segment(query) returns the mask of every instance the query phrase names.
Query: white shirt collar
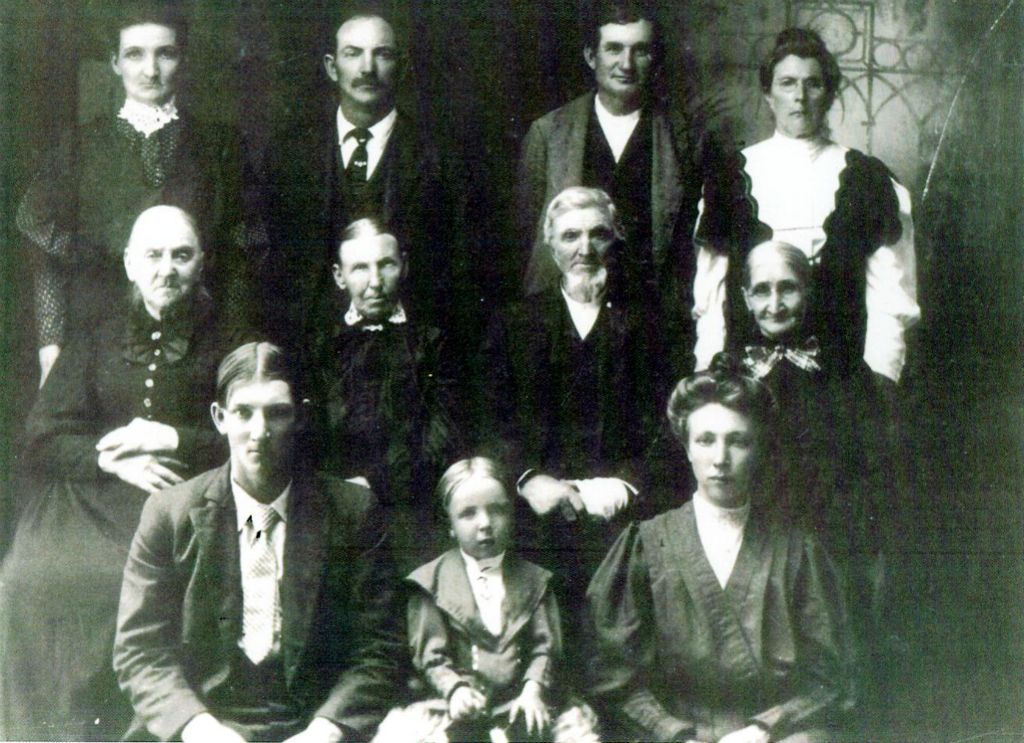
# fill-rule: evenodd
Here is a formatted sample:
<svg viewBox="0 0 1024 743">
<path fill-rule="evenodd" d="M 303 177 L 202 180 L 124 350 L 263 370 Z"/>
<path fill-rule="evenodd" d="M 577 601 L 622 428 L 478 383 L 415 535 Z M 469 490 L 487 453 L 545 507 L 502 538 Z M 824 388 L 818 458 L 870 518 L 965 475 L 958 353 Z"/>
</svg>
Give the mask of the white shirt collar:
<svg viewBox="0 0 1024 743">
<path fill-rule="evenodd" d="M 693 494 L 694 507 L 698 520 L 727 529 L 737 529 L 742 530 L 745 526 L 749 516 L 750 508 L 749 500 L 745 505 L 733 508 L 728 508 L 717 505 L 698 491 Z"/>
<path fill-rule="evenodd" d="M 467 569 L 471 581 L 485 570 L 498 569 L 502 566 L 505 554 L 504 551 L 496 556 L 489 558 L 482 558 L 478 559 L 471 556 L 460 548 L 460 553 L 466 565 Z"/>
<path fill-rule="evenodd" d="M 814 160 L 833 143 L 825 137 L 805 138 L 797 138 L 789 137 L 776 130 L 770 140 L 774 148 L 782 152 L 789 157 L 797 157 L 809 160 Z"/>
<path fill-rule="evenodd" d="M 389 137 L 397 119 L 397 111 L 393 108 L 384 118 L 368 128 L 372 136 L 370 142 L 385 143 Z M 348 120 L 344 115 L 340 106 L 337 110 L 337 119 L 338 141 L 343 147 L 348 133 L 359 127 Z"/>
<path fill-rule="evenodd" d="M 137 131 L 148 137 L 169 123 L 179 118 L 174 97 L 163 105 L 155 106 L 148 105 L 127 97 L 117 116 L 126 121 Z"/>
<path fill-rule="evenodd" d="M 565 291 L 564 287 L 559 287 L 567 306 L 571 319 L 581 338 L 585 340 L 595 325 L 604 301 L 603 297 L 599 300 L 591 303 L 581 302 L 573 298 Z"/>
<path fill-rule="evenodd" d="M 400 300 L 387 320 L 390 324 L 403 324 L 407 322 L 407 316 Z M 347 326 L 354 326 L 364 319 L 355 307 L 351 302 L 344 316 L 344 321 Z M 377 329 L 383 329 L 382 325 L 378 326 L 368 326 Z"/>
<path fill-rule="evenodd" d="M 608 143 L 613 153 L 614 159 L 618 162 L 628 142 L 640 119 L 641 108 L 627 114 L 617 115 L 612 113 L 601 103 L 599 95 L 594 96 L 596 116 Z"/>
<path fill-rule="evenodd" d="M 287 504 L 292 483 L 288 483 L 280 495 L 269 504 L 264 504 L 254 498 L 232 478 L 231 483 L 231 488 L 236 508 L 237 526 L 237 532 L 242 532 L 251 517 L 256 522 L 255 516 L 259 514 L 267 506 L 274 509 L 282 522 L 286 522 Z"/>
</svg>

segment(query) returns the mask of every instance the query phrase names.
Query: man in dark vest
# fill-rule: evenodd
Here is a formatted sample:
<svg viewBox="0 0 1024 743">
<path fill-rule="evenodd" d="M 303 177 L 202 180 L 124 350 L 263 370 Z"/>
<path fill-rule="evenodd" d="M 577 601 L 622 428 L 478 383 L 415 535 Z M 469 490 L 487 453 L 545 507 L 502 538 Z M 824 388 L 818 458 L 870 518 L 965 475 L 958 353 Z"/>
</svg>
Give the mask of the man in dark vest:
<svg viewBox="0 0 1024 743">
<path fill-rule="evenodd" d="M 657 324 L 637 305 L 620 299 L 616 257 L 624 248 L 615 206 L 602 190 L 572 186 L 556 196 L 546 211 L 543 234 L 560 279 L 539 294 L 510 306 L 494 317 L 482 355 L 487 375 L 479 395 L 489 416 L 478 436 L 482 448 L 506 462 L 518 478 L 521 539 L 530 556 L 555 573 L 560 606 L 581 607 L 586 584 L 624 522 L 636 515 L 645 493 L 646 455 L 656 435 L 667 395 Z M 568 612 L 566 649 L 577 641 L 579 613 Z"/>
<path fill-rule="evenodd" d="M 302 308 L 312 299 L 331 289 L 330 274 L 324 270 L 334 253 L 342 230 L 357 218 L 378 218 L 407 238 L 405 245 L 413 265 L 411 289 L 424 315 L 431 314 L 438 287 L 448 276 L 443 223 L 447 211 L 442 203 L 438 160 L 434 148 L 427 143 L 415 120 L 395 108 L 396 87 L 407 60 L 406 40 L 396 17 L 384 2 L 343 2 L 332 20 L 329 50 L 323 57 L 323 67 L 336 93 L 336 101 L 312 127 L 306 121 L 287 127 L 274 153 L 280 203 L 278 245 L 285 246 L 268 281 L 274 299 L 287 298 L 293 310 L 278 334 L 285 337 L 303 319 Z"/>
<path fill-rule="evenodd" d="M 693 270 L 692 230 L 701 188 L 690 128 L 680 116 L 674 115 L 652 95 L 652 84 L 662 58 L 660 29 L 654 15 L 641 0 L 596 0 L 591 14 L 584 21 L 584 60 L 593 71 L 597 91 L 589 92 L 533 122 L 524 142 L 518 180 L 519 237 L 533 239 L 525 280 L 526 294 L 535 293 L 556 280 L 559 274 L 543 239 L 543 212 L 551 200 L 566 187 L 578 185 L 600 188 L 609 194 L 617 206 L 625 235 L 624 253 L 618 256 L 622 289 L 632 297 L 650 299 L 666 320 L 690 325 L 679 318 L 688 316 L 687 290 Z"/>
</svg>

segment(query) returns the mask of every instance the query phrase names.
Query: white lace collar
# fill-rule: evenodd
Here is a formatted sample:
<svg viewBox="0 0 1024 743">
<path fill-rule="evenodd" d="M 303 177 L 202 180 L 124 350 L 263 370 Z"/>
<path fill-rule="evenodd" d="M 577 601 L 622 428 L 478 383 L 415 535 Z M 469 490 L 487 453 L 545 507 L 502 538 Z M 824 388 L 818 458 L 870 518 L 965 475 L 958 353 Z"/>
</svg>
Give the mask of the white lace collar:
<svg viewBox="0 0 1024 743">
<path fill-rule="evenodd" d="M 125 102 L 119 112 L 118 117 L 128 122 L 135 130 L 148 137 L 171 122 L 178 119 L 178 111 L 173 98 L 163 105 L 157 106 L 146 105 L 130 98 L 126 98 Z"/>
</svg>

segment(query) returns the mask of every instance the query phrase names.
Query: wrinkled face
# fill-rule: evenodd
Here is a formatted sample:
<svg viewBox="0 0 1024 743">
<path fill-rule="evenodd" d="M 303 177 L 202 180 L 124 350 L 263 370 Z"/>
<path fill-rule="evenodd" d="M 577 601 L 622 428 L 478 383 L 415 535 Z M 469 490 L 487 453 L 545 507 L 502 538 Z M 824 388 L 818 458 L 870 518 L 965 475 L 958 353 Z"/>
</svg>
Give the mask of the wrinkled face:
<svg viewBox="0 0 1024 743">
<path fill-rule="evenodd" d="M 735 507 L 745 504 L 749 497 L 749 489 L 756 453 L 756 435 L 750 420 L 744 415 L 718 403 L 711 403 L 697 409 L 689 415 L 687 423 L 687 451 L 698 486 L 699 492 L 712 502 L 722 507 Z"/>
<path fill-rule="evenodd" d="M 228 438 L 232 475 L 249 494 L 258 493 L 266 483 L 275 482 L 290 470 L 293 440 L 297 427 L 297 412 L 289 384 L 282 380 L 247 380 L 229 387 L 226 404 L 213 403 L 211 410 L 217 431 Z"/>
<path fill-rule="evenodd" d="M 343 242 L 339 249 L 339 263 L 333 266 L 335 282 L 342 289 L 347 292 L 357 311 L 367 320 L 378 321 L 387 319 L 394 310 L 399 299 L 399 289 L 404 267 L 397 240 L 391 235 L 384 234 L 362 237 Z"/>
<path fill-rule="evenodd" d="M 124 255 L 125 270 L 128 278 L 136 287 L 148 312 L 159 320 L 168 308 L 189 296 L 201 280 L 203 256 L 198 237 L 188 221 L 172 210 L 143 214 L 140 218 L 144 222 L 136 225 Z"/>
<path fill-rule="evenodd" d="M 597 207 L 587 207 L 563 212 L 553 220 L 550 246 L 555 263 L 563 275 L 576 274 L 594 275 L 606 265 L 609 250 L 615 241 L 615 232 L 609 215 Z"/>
<path fill-rule="evenodd" d="M 177 77 L 182 58 L 182 51 L 178 45 L 174 29 L 154 23 L 148 23 L 126 27 L 121 30 L 118 52 L 111 59 L 113 70 L 121 79 L 127 97 L 143 104 L 158 105 L 165 103 L 174 96 L 177 86 Z"/>
<path fill-rule="evenodd" d="M 812 138 L 821 132 L 826 113 L 825 104 L 828 97 L 820 64 L 817 59 L 789 55 L 781 60 L 774 68 L 771 88 L 765 98 L 774 116 L 777 131 L 790 138 Z"/>
<path fill-rule="evenodd" d="M 336 49 L 334 54 L 325 55 L 324 62 L 328 77 L 338 85 L 343 111 L 351 109 L 384 113 L 392 109 L 399 66 L 399 55 L 393 30 L 389 23 L 377 16 L 352 18 L 340 26 L 336 35 Z"/>
<path fill-rule="evenodd" d="M 511 521 L 511 505 L 505 489 L 499 482 L 485 477 L 473 477 L 457 487 L 448 505 L 448 514 L 452 533 L 458 542 L 461 549 L 475 559 L 494 557 L 508 549 Z"/>
<path fill-rule="evenodd" d="M 648 20 L 641 20 L 625 24 L 609 23 L 600 27 L 598 49 L 585 48 L 584 57 L 589 67 L 594 71 L 596 84 L 603 103 L 609 100 L 624 103 L 627 111 L 639 108 L 650 81 L 654 67 L 653 44 L 653 26 Z"/>
<path fill-rule="evenodd" d="M 804 317 L 806 298 L 806 288 L 793 270 L 779 253 L 771 250 L 752 252 L 749 258 L 750 285 L 743 290 L 745 302 L 764 336 L 773 340 L 782 340 L 798 330 Z"/>
</svg>

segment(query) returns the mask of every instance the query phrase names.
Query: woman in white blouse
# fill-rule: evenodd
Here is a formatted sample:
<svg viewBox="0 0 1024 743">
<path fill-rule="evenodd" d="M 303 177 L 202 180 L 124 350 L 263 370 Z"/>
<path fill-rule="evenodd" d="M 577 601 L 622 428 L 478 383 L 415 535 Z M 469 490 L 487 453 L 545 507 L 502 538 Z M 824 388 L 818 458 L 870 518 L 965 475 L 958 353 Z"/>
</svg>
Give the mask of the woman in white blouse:
<svg viewBox="0 0 1024 743">
<path fill-rule="evenodd" d="M 742 353 L 745 342 L 757 333 L 743 302 L 741 273 L 747 251 L 768 239 L 794 244 L 808 256 L 814 271 L 814 284 L 822 288 L 812 300 L 810 321 L 833 370 L 842 377 L 855 372 L 862 359 L 877 376 L 898 383 L 906 359 L 905 331 L 919 319 L 910 196 L 879 160 L 832 142 L 825 119 L 838 93 L 841 76 L 837 61 L 815 32 L 797 27 L 782 31 L 760 71 L 761 88 L 775 121 L 775 135 L 742 151 L 737 168 L 706 187 L 703 212 L 696 236 L 698 247 L 694 316 L 697 322 L 697 369 L 705 368 L 714 354 L 724 348 Z"/>
</svg>

